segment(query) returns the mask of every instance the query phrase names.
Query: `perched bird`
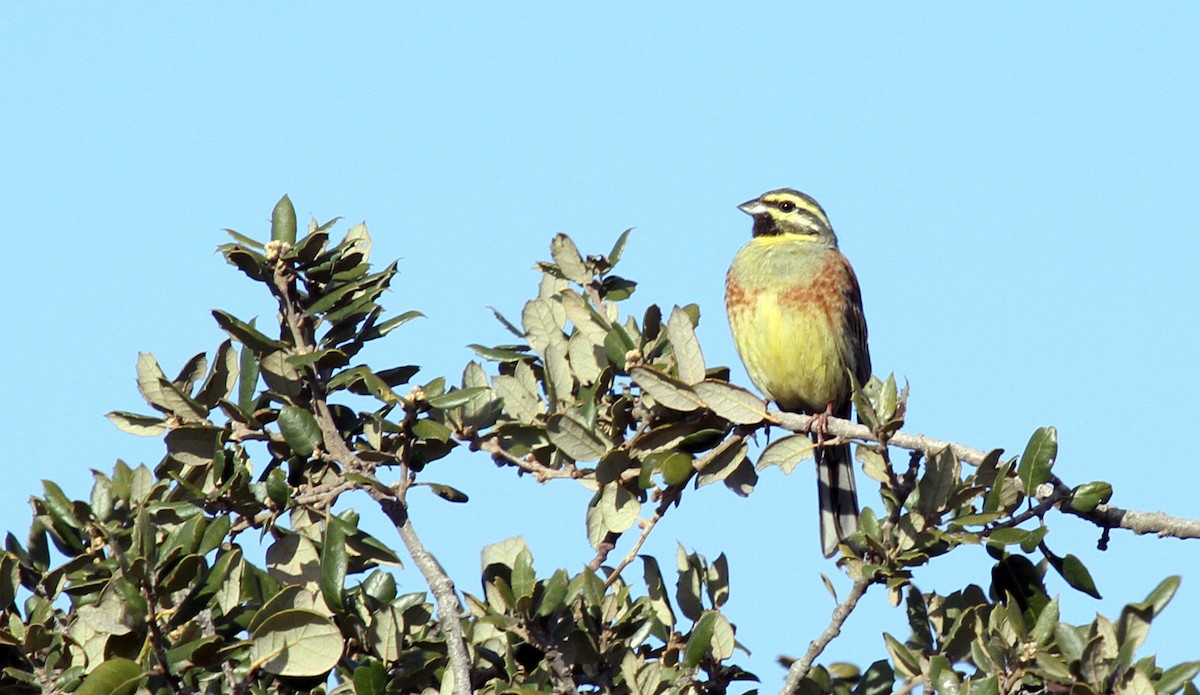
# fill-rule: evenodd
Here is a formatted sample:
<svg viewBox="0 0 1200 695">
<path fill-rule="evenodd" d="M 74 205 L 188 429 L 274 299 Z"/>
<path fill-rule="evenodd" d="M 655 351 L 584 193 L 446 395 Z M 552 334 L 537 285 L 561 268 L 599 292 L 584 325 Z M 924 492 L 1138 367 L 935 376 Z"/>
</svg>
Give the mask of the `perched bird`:
<svg viewBox="0 0 1200 695">
<path fill-rule="evenodd" d="M 772 190 L 738 207 L 753 218 L 752 239 L 738 251 L 726 276 L 726 305 L 734 343 L 753 383 L 783 410 L 819 416 L 813 438 L 823 445 L 825 421 L 831 416 L 848 418 L 851 410 L 852 375 L 862 384 L 870 377 L 871 369 L 860 289 L 851 265 L 839 249 L 835 234 L 823 209 L 812 197 L 792 189 Z M 821 544 L 825 557 L 832 557 L 841 541 L 858 528 L 858 506 L 849 444 L 816 448 L 819 490 Z"/>
</svg>

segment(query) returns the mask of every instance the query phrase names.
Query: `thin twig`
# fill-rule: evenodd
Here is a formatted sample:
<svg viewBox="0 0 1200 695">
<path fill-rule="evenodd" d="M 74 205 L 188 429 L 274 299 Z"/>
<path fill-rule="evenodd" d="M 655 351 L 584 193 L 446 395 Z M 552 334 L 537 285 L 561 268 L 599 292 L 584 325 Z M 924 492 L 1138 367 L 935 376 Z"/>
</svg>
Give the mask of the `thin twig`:
<svg viewBox="0 0 1200 695">
<path fill-rule="evenodd" d="M 906 695 L 911 692 L 917 687 L 924 684 L 927 680 L 926 676 L 924 674 L 920 674 L 909 680 L 902 686 L 893 692 L 893 695 Z"/>
<path fill-rule="evenodd" d="M 551 468 L 542 464 L 531 458 L 518 457 L 506 450 L 494 439 L 478 439 L 474 442 L 480 450 L 488 452 L 493 456 L 534 475 L 538 482 L 545 482 L 550 479 L 561 478 L 577 479 L 585 474 L 573 465 L 566 466 L 560 469 Z"/>
<path fill-rule="evenodd" d="M 375 500 L 393 523 L 411 557 L 428 584 L 438 606 L 438 620 L 444 634 L 450 668 L 454 680 L 453 691 L 456 695 L 468 695 L 471 691 L 469 656 L 461 623 L 462 609 L 453 582 L 432 554 L 427 551 L 411 524 L 406 506 L 400 498 L 386 493 L 376 486 L 359 485 Z M 324 384 L 320 378 L 310 379 L 312 390 L 310 409 L 318 423 L 325 450 L 349 471 L 370 471 L 370 467 L 351 450 L 338 429 L 327 403 Z M 276 266 L 274 277 L 283 323 L 290 333 L 294 344 L 306 353 L 314 350 L 309 334 L 310 330 L 298 312 L 294 286 L 290 281 L 290 270 L 281 263 Z"/>
<path fill-rule="evenodd" d="M 1065 504 L 1058 504 L 1059 511 L 1085 519 L 1104 529 L 1120 528 L 1132 531 L 1137 534 L 1147 534 L 1184 539 L 1200 539 L 1200 521 L 1172 516 L 1161 512 L 1146 512 L 1122 509 L 1111 505 L 1101 505 L 1088 512 L 1076 510 Z M 924 452 L 927 456 L 948 447 L 958 460 L 978 466 L 983 463 L 986 452 L 956 443 L 902 432 L 894 432 L 887 443 L 907 450 Z M 842 438 L 873 442 L 879 441 L 868 427 L 844 419 L 828 418 L 826 432 Z M 813 416 L 771 410 L 767 415 L 785 429 L 797 432 L 808 432 Z M 1056 485 L 1063 485 L 1069 496 L 1070 488 L 1056 479 Z"/>
<path fill-rule="evenodd" d="M 831 641 L 839 635 L 842 626 L 868 588 L 873 582 L 867 579 L 857 579 L 846 599 L 834 609 L 830 623 L 823 633 L 811 643 L 805 655 L 791 664 L 786 677 L 784 688 L 780 691 L 781 695 L 789 695 L 797 691 L 802 681 L 807 675 L 813 663 Z"/>
<path fill-rule="evenodd" d="M 673 487 L 664 492 L 660 504 L 650 519 L 643 522 L 641 533 L 631 549 L 604 582 L 606 588 L 616 582 L 622 572 L 636 557 L 641 548 L 656 525 L 663 517 L 673 501 L 678 498 L 679 487 Z"/>
</svg>

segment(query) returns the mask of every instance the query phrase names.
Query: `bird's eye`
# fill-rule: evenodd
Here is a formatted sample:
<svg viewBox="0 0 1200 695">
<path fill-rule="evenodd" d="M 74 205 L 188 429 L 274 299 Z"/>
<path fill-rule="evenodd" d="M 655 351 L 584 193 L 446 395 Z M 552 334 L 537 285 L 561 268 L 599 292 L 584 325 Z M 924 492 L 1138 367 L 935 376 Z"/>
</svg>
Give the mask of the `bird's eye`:
<svg viewBox="0 0 1200 695">
<path fill-rule="evenodd" d="M 796 210 L 796 204 L 790 201 L 782 201 L 778 206 L 779 210 L 785 213 L 789 213 Z"/>
</svg>

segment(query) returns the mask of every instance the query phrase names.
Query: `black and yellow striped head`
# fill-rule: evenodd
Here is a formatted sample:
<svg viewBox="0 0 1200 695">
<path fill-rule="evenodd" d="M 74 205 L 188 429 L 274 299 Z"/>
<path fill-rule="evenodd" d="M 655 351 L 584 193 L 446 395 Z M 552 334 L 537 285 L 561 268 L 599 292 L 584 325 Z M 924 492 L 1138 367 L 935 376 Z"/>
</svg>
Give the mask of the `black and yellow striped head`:
<svg viewBox="0 0 1200 695">
<path fill-rule="evenodd" d="M 813 198 L 799 191 L 792 189 L 780 189 L 767 192 L 755 199 L 745 202 L 737 207 L 753 217 L 753 234 L 754 238 L 789 235 L 798 235 L 830 242 L 835 245 L 837 240 L 825 212 Z"/>
</svg>

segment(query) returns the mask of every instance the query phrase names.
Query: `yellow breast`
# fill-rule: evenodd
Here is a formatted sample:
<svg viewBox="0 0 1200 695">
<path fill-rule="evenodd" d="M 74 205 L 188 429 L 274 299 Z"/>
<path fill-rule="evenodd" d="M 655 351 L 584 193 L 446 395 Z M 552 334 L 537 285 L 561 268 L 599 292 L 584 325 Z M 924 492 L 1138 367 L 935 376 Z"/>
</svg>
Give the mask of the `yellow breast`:
<svg viewBox="0 0 1200 695">
<path fill-rule="evenodd" d="M 845 296 L 843 288 L 849 269 L 837 248 L 794 239 L 756 238 L 740 250 L 727 276 L 727 308 L 735 345 L 753 383 L 769 398 L 787 410 L 822 412 L 830 402 L 839 407 L 846 403 L 850 393 L 844 320 Z"/>
</svg>

